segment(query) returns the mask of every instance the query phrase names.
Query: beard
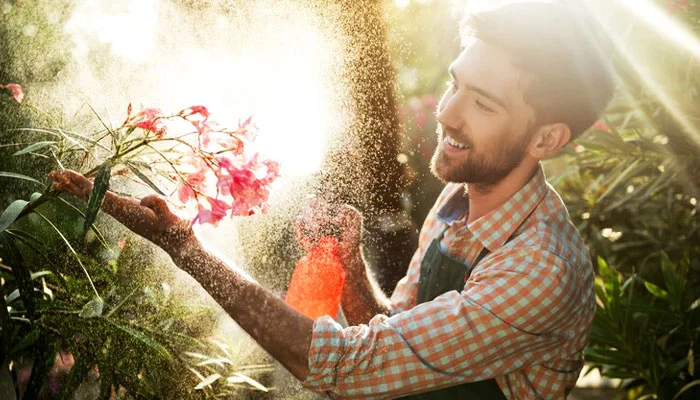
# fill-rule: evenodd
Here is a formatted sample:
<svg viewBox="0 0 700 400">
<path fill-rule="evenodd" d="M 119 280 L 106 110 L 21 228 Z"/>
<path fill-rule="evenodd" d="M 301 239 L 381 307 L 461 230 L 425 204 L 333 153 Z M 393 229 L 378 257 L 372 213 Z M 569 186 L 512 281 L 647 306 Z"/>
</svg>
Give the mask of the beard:
<svg viewBox="0 0 700 400">
<path fill-rule="evenodd" d="M 528 144 L 534 130 L 521 135 L 514 141 L 504 141 L 492 151 L 488 152 L 481 151 L 470 142 L 471 145 L 464 157 L 460 158 L 446 154 L 442 149 L 442 141 L 443 135 L 438 131 L 438 144 L 431 160 L 430 169 L 433 175 L 443 182 L 475 184 L 487 186 L 493 186 L 507 176 L 513 169 L 519 165 L 525 155 Z M 512 137 L 516 135 L 504 135 L 504 137 Z M 445 129 L 439 126 L 439 130 Z"/>
</svg>

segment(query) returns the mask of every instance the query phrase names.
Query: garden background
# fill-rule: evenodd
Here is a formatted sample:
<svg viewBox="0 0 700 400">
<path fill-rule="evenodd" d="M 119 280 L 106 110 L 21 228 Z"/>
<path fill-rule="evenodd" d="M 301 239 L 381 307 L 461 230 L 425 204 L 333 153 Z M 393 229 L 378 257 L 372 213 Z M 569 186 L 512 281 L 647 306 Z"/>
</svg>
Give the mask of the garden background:
<svg viewBox="0 0 700 400">
<path fill-rule="evenodd" d="M 354 204 L 365 213 L 367 255 L 382 286 L 389 290 L 404 271 L 416 240 L 415 233 L 442 186 L 427 172 L 435 141 L 434 109 L 447 81 L 446 68 L 459 51 L 458 23 L 464 13 L 498 1 L 399 0 L 205 1 L 0 1 L 0 85 L 20 83 L 26 97 L 18 103 L 10 90 L 0 90 L 0 267 L 2 344 L 0 392 L 3 398 L 310 398 L 281 367 L 270 360 L 189 277 L 178 271 L 163 253 L 100 214 L 92 230 L 84 231 L 85 203 L 66 197 L 40 198 L 48 187 L 47 173 L 61 165 L 86 171 L 100 164 L 99 136 L 125 119 L 128 105 L 176 110 L 203 103 L 225 123 L 235 125 L 251 116 L 260 130 L 257 148 L 281 164 L 281 178 L 273 184 L 267 214 L 225 220 L 217 227 L 201 227 L 201 235 L 226 257 L 248 269 L 262 284 L 283 296 L 300 252 L 290 225 L 306 195 L 323 191 L 329 198 Z M 548 179 L 557 188 L 589 246 L 596 267 L 599 305 L 586 358 L 587 368 L 601 373 L 621 389 L 598 395 L 602 398 L 698 398 L 700 374 L 697 370 L 700 309 L 700 221 L 698 214 L 700 175 L 700 4 L 694 0 L 569 0 L 590 13 L 620 82 L 614 99 L 601 120 L 561 156 L 546 163 Z M 142 197 L 159 185 L 158 175 L 149 165 L 134 165 L 136 170 L 115 175 L 110 188 Z M 60 151 L 75 142 L 92 151 L 94 159 Z M 600 392 L 579 390 L 577 396 L 595 396 Z"/>
</svg>

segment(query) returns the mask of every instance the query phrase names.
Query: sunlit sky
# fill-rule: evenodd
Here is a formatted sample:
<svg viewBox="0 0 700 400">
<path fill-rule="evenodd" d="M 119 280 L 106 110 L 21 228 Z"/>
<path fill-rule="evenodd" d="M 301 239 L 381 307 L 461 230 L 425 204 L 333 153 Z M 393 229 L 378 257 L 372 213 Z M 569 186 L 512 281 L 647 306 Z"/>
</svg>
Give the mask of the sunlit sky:
<svg viewBox="0 0 700 400">
<path fill-rule="evenodd" d="M 308 175 L 319 168 L 332 133 L 342 121 L 330 118 L 337 113 L 338 88 L 333 85 L 333 40 L 319 31 L 308 11 L 291 7 L 268 10 L 248 6 L 247 13 L 280 13 L 280 18 L 269 17 L 243 22 L 221 15 L 208 15 L 199 27 L 185 28 L 172 4 L 156 0 L 98 0 L 77 2 L 65 29 L 74 42 L 74 55 L 77 60 L 87 60 L 91 49 L 107 45 L 116 60 L 135 69 L 123 71 L 123 76 L 114 76 L 115 80 L 145 82 L 141 91 L 130 86 L 128 93 L 135 97 L 120 100 L 173 111 L 195 104 L 206 105 L 212 112 L 212 118 L 226 126 L 232 126 L 251 115 L 260 132 L 256 145 L 265 155 L 281 163 L 283 176 Z M 79 70 L 78 89 L 90 94 L 95 72 L 101 64 Z M 134 71 L 141 71 L 139 76 L 134 76 Z M 300 24 L 299 19 L 310 22 Z M 110 110 L 115 114 L 123 110 Z"/>
<path fill-rule="evenodd" d="M 338 131 L 343 121 L 338 121 L 341 87 L 332 79 L 340 63 L 333 52 L 338 45 L 332 35 L 322 33 L 314 23 L 319 16 L 289 4 L 274 10 L 260 10 L 269 7 L 270 2 L 257 2 L 245 12 L 258 13 L 265 18 L 251 18 L 250 26 L 223 15 L 213 15 L 193 30 L 184 28 L 170 2 L 157 0 L 82 0 L 77 2 L 65 29 L 73 40 L 76 59 L 86 59 L 90 50 L 99 45 L 108 45 L 113 56 L 121 62 L 137 66 L 150 65 L 146 75 L 138 78 L 149 82 L 143 93 L 129 91 L 138 98 L 122 99 L 149 106 L 181 108 L 197 103 L 207 105 L 221 123 L 232 124 L 238 119 L 252 115 L 261 132 L 258 145 L 263 152 L 282 163 L 284 175 L 309 175 L 319 168 L 330 140 L 329 133 Z M 650 0 L 611 0 L 606 4 L 620 4 L 674 43 L 700 57 L 700 43 L 696 37 L 679 26 Z M 686 130 L 700 143 L 700 135 L 664 90 L 657 77 L 651 76 L 638 62 L 641 80 L 659 94 L 659 98 Z M 452 0 L 449 6 L 472 12 L 511 1 L 493 0 Z M 570 2 L 590 8 L 594 15 L 599 13 L 606 2 L 583 0 Z M 432 0 L 393 0 L 396 7 L 403 9 L 414 3 L 428 4 Z M 165 45 L 163 37 L 182 36 L 182 46 L 173 49 L 172 41 Z M 193 39 L 201 30 L 210 41 L 204 44 Z M 227 36 L 241 30 L 254 29 L 254 32 L 237 32 L 234 40 Z M 128 80 L 134 78 L 127 73 L 117 79 Z M 82 89 L 88 93 L 93 89 L 88 85 Z M 635 63 L 634 54 L 626 54 Z M 96 82 L 79 78 L 78 82 Z M 152 104 L 148 101 L 166 103 Z"/>
</svg>

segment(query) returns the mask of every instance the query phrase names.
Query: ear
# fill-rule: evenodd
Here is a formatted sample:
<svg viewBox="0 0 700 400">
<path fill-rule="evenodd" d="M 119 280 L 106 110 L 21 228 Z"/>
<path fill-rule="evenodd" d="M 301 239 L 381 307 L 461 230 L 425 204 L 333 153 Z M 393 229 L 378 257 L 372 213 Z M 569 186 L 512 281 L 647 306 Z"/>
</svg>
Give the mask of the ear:
<svg viewBox="0 0 700 400">
<path fill-rule="evenodd" d="M 563 123 L 554 123 L 540 127 L 533 137 L 528 148 L 528 153 L 534 158 L 540 160 L 545 159 L 551 156 L 568 143 L 571 137 L 571 132 L 569 126 Z"/>
</svg>

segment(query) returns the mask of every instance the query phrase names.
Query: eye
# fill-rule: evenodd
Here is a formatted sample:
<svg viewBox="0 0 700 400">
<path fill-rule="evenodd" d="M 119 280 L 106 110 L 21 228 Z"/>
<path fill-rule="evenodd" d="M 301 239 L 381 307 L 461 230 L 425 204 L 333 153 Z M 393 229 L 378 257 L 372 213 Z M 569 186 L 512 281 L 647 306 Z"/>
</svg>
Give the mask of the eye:
<svg viewBox="0 0 700 400">
<path fill-rule="evenodd" d="M 494 113 L 495 111 L 495 110 L 489 107 L 477 99 L 475 102 L 478 108 L 485 112 L 490 113 Z"/>
</svg>

